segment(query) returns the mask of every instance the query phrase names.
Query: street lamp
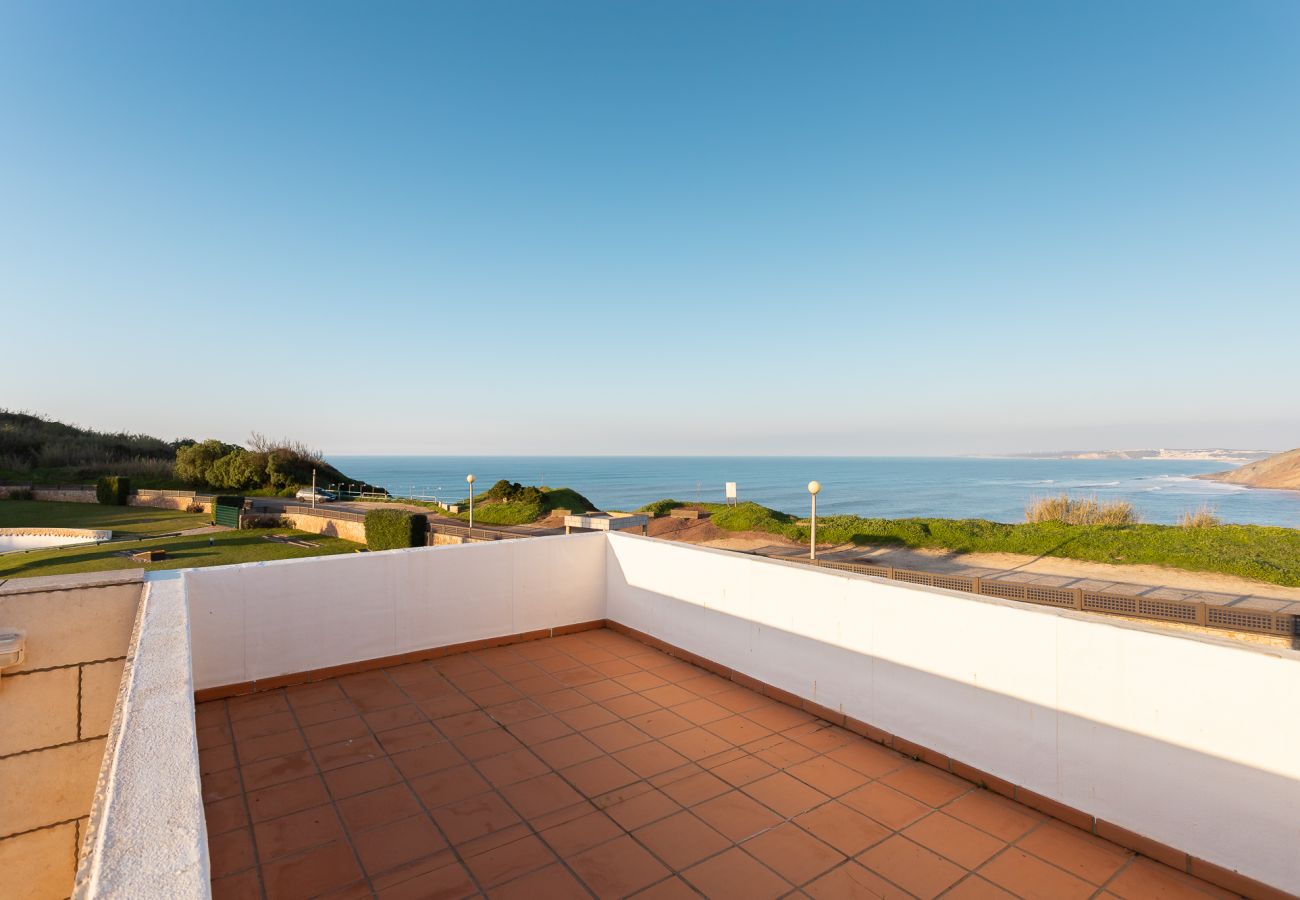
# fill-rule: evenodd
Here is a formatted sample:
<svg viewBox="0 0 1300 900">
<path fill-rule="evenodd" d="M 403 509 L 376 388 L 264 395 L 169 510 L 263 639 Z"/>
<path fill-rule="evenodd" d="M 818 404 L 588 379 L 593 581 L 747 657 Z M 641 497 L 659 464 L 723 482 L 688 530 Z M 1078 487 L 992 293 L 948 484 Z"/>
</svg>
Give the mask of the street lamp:
<svg viewBox="0 0 1300 900">
<path fill-rule="evenodd" d="M 807 488 L 811 496 L 811 523 L 810 546 L 810 559 L 816 560 L 816 508 L 817 494 L 821 491 L 821 486 L 819 482 L 814 480 L 809 482 Z"/>
<path fill-rule="evenodd" d="M 469 528 L 473 529 L 474 501 L 473 486 L 476 479 L 473 474 L 468 474 L 465 479 L 469 485 L 470 496 L 469 497 Z"/>
</svg>

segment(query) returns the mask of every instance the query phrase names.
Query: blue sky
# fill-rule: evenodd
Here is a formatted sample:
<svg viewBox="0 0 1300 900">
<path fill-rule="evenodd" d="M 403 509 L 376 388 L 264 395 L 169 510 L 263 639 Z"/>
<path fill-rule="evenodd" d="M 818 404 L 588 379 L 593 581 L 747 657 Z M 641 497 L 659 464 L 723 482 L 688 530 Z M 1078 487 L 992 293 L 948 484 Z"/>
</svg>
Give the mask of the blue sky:
<svg viewBox="0 0 1300 900">
<path fill-rule="evenodd" d="M 1300 5 L 1293 2 L 632 3 L 592 2 L 89 4 L 0 2 L 0 404 L 98 427 L 239 440 L 251 430 L 296 437 L 334 453 L 955 453 L 1108 446 L 1300 446 Z"/>
</svg>

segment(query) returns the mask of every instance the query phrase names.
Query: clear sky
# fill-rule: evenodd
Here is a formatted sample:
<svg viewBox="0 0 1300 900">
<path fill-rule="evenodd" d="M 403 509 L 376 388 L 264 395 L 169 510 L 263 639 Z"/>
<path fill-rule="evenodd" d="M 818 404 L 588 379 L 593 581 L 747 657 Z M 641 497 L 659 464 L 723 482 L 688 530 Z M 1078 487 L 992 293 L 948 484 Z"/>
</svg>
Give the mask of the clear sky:
<svg viewBox="0 0 1300 900">
<path fill-rule="evenodd" d="M 94 427 L 240 440 L 251 430 L 298 438 L 332 453 L 963 453 L 1090 447 L 1300 446 L 1300 2 L 764 2 L 361 2 L 81 3 L 0 1 L 0 404 Z"/>
</svg>

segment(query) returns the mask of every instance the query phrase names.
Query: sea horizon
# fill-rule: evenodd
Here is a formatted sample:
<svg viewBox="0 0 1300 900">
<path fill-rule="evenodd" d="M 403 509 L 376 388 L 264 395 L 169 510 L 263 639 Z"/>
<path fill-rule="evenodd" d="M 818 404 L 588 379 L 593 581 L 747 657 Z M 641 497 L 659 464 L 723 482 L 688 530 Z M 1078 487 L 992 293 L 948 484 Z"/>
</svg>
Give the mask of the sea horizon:
<svg viewBox="0 0 1300 900">
<path fill-rule="evenodd" d="M 1229 468 L 1222 459 L 1065 459 L 1030 457 L 922 456 L 630 455 L 488 455 L 338 454 L 326 457 L 346 475 L 400 495 L 456 501 L 468 495 L 465 475 L 473 471 L 480 492 L 499 479 L 575 489 L 601 509 L 630 510 L 665 497 L 686 502 L 724 502 L 726 482 L 737 481 L 739 497 L 798 516 L 808 514 L 807 481 L 820 480 L 819 513 L 887 518 L 925 517 L 986 519 L 1002 522 L 1023 521 L 1025 505 L 1036 497 L 1065 493 L 1133 502 L 1143 522 L 1175 523 L 1182 514 L 1209 505 L 1225 522 L 1300 527 L 1300 491 L 1249 488 L 1196 477 Z"/>
</svg>

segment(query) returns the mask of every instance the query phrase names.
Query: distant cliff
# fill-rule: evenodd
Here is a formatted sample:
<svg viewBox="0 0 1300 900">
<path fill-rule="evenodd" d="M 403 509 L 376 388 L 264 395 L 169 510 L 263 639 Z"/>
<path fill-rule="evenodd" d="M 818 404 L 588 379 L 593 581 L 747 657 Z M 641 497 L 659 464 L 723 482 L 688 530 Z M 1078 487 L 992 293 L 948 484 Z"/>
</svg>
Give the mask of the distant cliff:
<svg viewBox="0 0 1300 900">
<path fill-rule="evenodd" d="M 1300 490 L 1300 449 L 1293 449 L 1250 463 L 1229 471 L 1200 476 L 1206 479 L 1261 488 L 1290 489 Z"/>
<path fill-rule="evenodd" d="M 1013 454 L 1015 458 L 1097 460 L 1197 460 L 1216 461 L 1228 463 L 1261 460 L 1270 456 L 1272 452 L 1265 450 L 1251 450 L 1216 448 L 1201 449 L 1160 449 L 1101 450 L 1083 450 L 1040 452 Z"/>
</svg>

